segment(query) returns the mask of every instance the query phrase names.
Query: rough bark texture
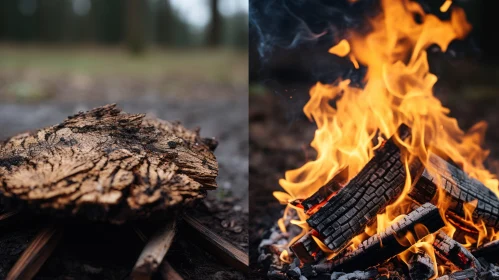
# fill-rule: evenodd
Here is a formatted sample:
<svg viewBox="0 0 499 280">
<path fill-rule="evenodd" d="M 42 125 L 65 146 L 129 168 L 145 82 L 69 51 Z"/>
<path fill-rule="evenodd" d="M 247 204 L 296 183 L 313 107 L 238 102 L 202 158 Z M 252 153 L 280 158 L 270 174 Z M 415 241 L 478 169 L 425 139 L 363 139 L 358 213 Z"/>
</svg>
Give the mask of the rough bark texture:
<svg viewBox="0 0 499 280">
<path fill-rule="evenodd" d="M 307 220 L 308 224 L 324 238 L 324 243 L 332 250 L 338 252 L 355 236 L 362 232 L 366 225 L 370 222 L 400 195 L 405 183 L 406 174 L 401 158 L 401 152 L 392 136 L 357 175 L 316 213 Z M 415 160 L 411 163 L 410 170 L 412 177 L 421 172 L 422 166 L 419 161 Z M 398 134 L 401 139 L 407 139 L 410 135 L 410 130 L 404 125 L 399 128 Z"/>
<path fill-rule="evenodd" d="M 331 267 L 328 271 L 344 271 L 348 272 L 360 269 L 365 269 L 369 267 L 383 262 L 393 257 L 407 249 L 410 244 L 403 244 L 403 240 L 407 233 L 411 232 L 414 237 L 418 236 L 416 229 L 417 225 L 424 225 L 430 233 L 435 232 L 445 225 L 441 217 L 438 209 L 430 203 L 426 203 L 410 213 L 399 221 L 393 224 L 383 232 L 374 235 L 362 242 L 358 249 L 347 255 L 331 263 Z"/>
<path fill-rule="evenodd" d="M 171 123 L 157 119 L 148 119 L 142 114 L 125 114 L 114 105 L 109 105 L 71 116 L 61 124 L 10 138 L 0 145 L 0 194 L 10 202 L 29 205 L 63 215 L 80 215 L 90 219 L 118 223 L 128 220 L 167 215 L 174 207 L 187 204 L 206 195 L 206 190 L 216 188 L 217 162 L 209 146 L 205 144 L 198 131 L 187 130 L 178 123 Z"/>
<path fill-rule="evenodd" d="M 429 162 L 430 168 L 435 170 L 441 178 L 441 186 L 450 199 L 450 205 L 449 210 L 463 217 L 464 218 L 463 203 L 477 200 L 478 202 L 472 217 L 476 220 L 480 219 L 484 221 L 487 226 L 493 227 L 499 229 L 499 200 L 495 194 L 478 180 L 470 177 L 460 169 L 444 160 L 436 155 L 431 155 Z M 417 201 L 423 203 L 430 201 L 436 198 L 437 192 L 437 183 L 438 177 L 434 176 L 426 169 L 425 169 L 417 183 L 411 190 L 409 195 Z"/>
<path fill-rule="evenodd" d="M 436 255 L 443 260 L 448 262 L 452 264 L 457 269 L 462 270 L 471 268 L 476 269 L 479 273 L 483 270 L 481 265 L 479 261 L 465 248 L 459 243 L 451 238 L 443 232 L 439 232 L 436 236 L 433 245 Z"/>
</svg>

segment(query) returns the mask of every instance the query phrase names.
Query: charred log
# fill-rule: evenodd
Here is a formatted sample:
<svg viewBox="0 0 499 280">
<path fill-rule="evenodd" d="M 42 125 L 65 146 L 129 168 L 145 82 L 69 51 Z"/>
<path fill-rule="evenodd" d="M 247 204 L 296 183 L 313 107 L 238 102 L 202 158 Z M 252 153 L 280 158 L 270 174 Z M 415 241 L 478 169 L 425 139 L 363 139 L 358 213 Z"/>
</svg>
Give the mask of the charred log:
<svg viewBox="0 0 499 280">
<path fill-rule="evenodd" d="M 495 240 L 484 245 L 479 248 L 472 251 L 472 253 L 475 257 L 479 258 L 481 257 L 485 259 L 490 262 L 499 262 L 499 240 Z"/>
<path fill-rule="evenodd" d="M 92 220 L 110 221 L 116 223 L 153 216 L 167 217 L 171 209 L 187 204 L 206 195 L 206 190 L 215 188 L 218 166 L 212 150 L 214 143 L 207 146 L 197 131 L 189 131 L 177 123 L 171 123 L 157 119 L 149 119 L 141 114 L 125 114 L 114 105 L 109 105 L 71 116 L 61 124 L 40 130 L 35 133 L 26 133 L 11 138 L 0 144 L 0 195 L 10 201 L 63 215 L 80 215 Z"/>
<path fill-rule="evenodd" d="M 343 188 L 334 196 L 316 213 L 307 220 L 308 224 L 322 236 L 324 242 L 331 250 L 338 252 L 345 247 L 352 238 L 362 232 L 366 225 L 370 222 L 400 195 L 404 187 L 406 175 L 405 168 L 401 158 L 401 152 L 392 136 L 358 174 Z M 410 171 L 412 178 L 421 172 L 422 166 L 419 161 L 415 160 L 410 164 Z M 404 125 L 399 128 L 398 133 L 401 140 L 410 137 L 410 130 Z"/>
<path fill-rule="evenodd" d="M 462 270 L 471 268 L 476 270 L 480 273 L 483 269 L 479 261 L 465 248 L 459 243 L 451 238 L 443 232 L 439 232 L 436 236 L 433 245 L 436 255 L 441 259 L 453 265 L 457 269 Z"/>
<path fill-rule="evenodd" d="M 428 203 L 423 205 L 392 225 L 384 231 L 371 237 L 360 244 L 359 248 L 343 257 L 326 264 L 317 265 L 316 270 L 325 272 L 328 271 L 339 271 L 350 272 L 355 270 L 364 269 L 382 263 L 386 261 L 407 249 L 411 244 L 404 239 L 409 232 L 415 237 L 423 238 L 417 230 L 418 225 L 424 225 L 429 233 L 435 232 L 445 225 L 443 220 L 440 215 L 439 210 L 433 205 Z"/>
<path fill-rule="evenodd" d="M 294 254 L 304 263 L 311 263 L 315 262 L 320 259 L 324 256 L 323 251 L 319 247 L 313 238 L 311 233 L 307 233 L 297 241 L 290 247 Z"/>
<path fill-rule="evenodd" d="M 374 269 L 373 270 L 361 271 L 356 271 L 346 274 L 347 273 L 336 272 L 332 273 L 330 280 L 364 280 L 375 279 L 378 275 L 378 271 Z"/>
<path fill-rule="evenodd" d="M 409 263 L 409 274 L 412 280 L 423 280 L 430 279 L 436 272 L 434 269 L 434 265 L 433 261 L 429 255 L 425 253 L 416 253 L 410 258 Z"/>
<path fill-rule="evenodd" d="M 460 169 L 444 160 L 436 155 L 432 154 L 429 160 L 430 167 L 424 170 L 418 182 L 414 185 L 409 194 L 412 198 L 421 203 L 435 200 L 438 192 L 437 185 L 441 185 L 450 200 L 450 205 L 449 210 L 464 218 L 463 204 L 475 200 L 479 201 L 473 213 L 474 220 L 483 220 L 487 226 L 499 228 L 499 200 L 495 194 L 478 180 L 470 177 Z M 439 176 L 433 176 L 429 170 L 435 170 Z M 439 179 L 440 176 L 441 183 L 437 184 Z"/>
<path fill-rule="evenodd" d="M 468 269 L 467 269 L 460 271 L 459 271 L 446 275 L 437 278 L 437 280 L 461 280 L 478 279 L 478 275 L 479 276 L 476 270 L 472 268 Z"/>
</svg>

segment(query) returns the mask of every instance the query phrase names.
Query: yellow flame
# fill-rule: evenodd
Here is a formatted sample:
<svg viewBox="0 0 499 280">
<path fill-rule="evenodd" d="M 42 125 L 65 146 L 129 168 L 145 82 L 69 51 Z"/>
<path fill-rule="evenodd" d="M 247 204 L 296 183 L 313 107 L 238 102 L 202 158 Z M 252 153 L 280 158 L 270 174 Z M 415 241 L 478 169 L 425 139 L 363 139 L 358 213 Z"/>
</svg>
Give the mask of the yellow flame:
<svg viewBox="0 0 499 280">
<path fill-rule="evenodd" d="M 452 1 L 450 0 L 446 0 L 442 5 L 440 8 L 440 11 L 444 13 L 445 11 L 446 13 L 452 4 Z"/>
<path fill-rule="evenodd" d="M 382 14 L 368 20 L 372 31 L 365 33 L 349 30 L 343 40 L 328 51 L 342 57 L 348 57 L 357 68 L 361 64 L 367 66 L 367 73 L 364 79 L 365 86 L 361 88 L 352 85 L 350 80 L 340 80 L 330 85 L 318 83 L 310 89 L 310 99 L 303 109 L 306 116 L 317 124 L 317 129 L 311 145 L 317 152 L 317 157 L 299 168 L 287 171 L 279 183 L 286 193 L 276 192 L 273 196 L 297 211 L 300 221 L 305 221 L 308 217 L 302 209 L 292 206 L 289 201 L 307 198 L 346 168 L 347 181 L 357 174 L 373 156 L 376 148 L 373 139 L 380 136 L 386 139 L 393 135 L 402 122 L 410 127 L 412 135 L 410 141 L 403 143 L 403 160 L 407 172 L 410 158 L 417 158 L 427 166 L 429 155 L 435 153 L 460 165 L 466 173 L 482 182 L 497 195 L 498 191 L 498 180 L 482 165 L 489 152 L 481 147 L 487 123 L 478 123 L 465 133 L 459 127 L 456 119 L 448 116 L 449 112 L 433 94 L 433 87 L 438 78 L 430 72 L 426 49 L 436 43 L 444 52 L 452 40 L 464 38 L 471 30 L 471 26 L 467 21 L 464 11 L 458 7 L 450 8 L 451 20 L 442 20 L 434 15 L 427 14 L 416 1 L 404 0 L 381 0 Z M 406 194 L 413 180 L 408 176 L 403 194 L 378 217 L 377 225 L 372 225 L 354 239 L 357 246 L 363 238 L 384 229 L 403 213 L 407 213 L 411 206 Z M 465 219 L 479 234 L 477 240 L 473 241 L 475 245 L 498 238 L 498 233 L 485 228 L 481 222 L 473 222 L 471 215 Z M 439 193 L 437 205 L 443 215 L 450 203 L 443 193 Z M 451 236 L 457 228 L 446 220 L 446 226 L 443 230 Z M 412 245 L 432 253 L 424 241 L 414 241 Z M 440 9 L 447 11 L 452 1 L 446 1 Z M 305 233 L 308 229 L 307 224 L 297 222 Z M 331 105 L 332 100 L 337 100 L 335 106 Z"/>
</svg>

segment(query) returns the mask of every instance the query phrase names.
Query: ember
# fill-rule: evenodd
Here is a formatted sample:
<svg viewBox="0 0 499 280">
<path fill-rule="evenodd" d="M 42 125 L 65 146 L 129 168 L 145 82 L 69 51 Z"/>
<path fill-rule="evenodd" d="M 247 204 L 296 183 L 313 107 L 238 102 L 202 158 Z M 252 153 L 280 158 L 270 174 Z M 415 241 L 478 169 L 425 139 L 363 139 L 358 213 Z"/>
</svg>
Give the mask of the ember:
<svg viewBox="0 0 499 280">
<path fill-rule="evenodd" d="M 260 261 L 271 261 L 268 277 L 278 279 L 371 279 L 394 277 L 401 279 L 459 279 L 495 277 L 497 258 L 492 257 L 497 251 L 499 220 L 498 180 L 482 165 L 488 153 L 481 146 L 486 127 L 486 123 L 478 123 L 465 133 L 459 127 L 456 120 L 448 116 L 449 112 L 433 94 L 433 86 L 438 78 L 429 71 L 426 49 L 431 45 L 438 45 L 444 53 L 451 41 L 465 38 L 471 30 L 463 9 L 446 0 L 440 11 L 450 13 L 450 20 L 443 20 L 425 12 L 417 2 L 407 0 L 399 1 L 381 0 L 382 13 L 368 20 L 371 28 L 368 34 L 349 29 L 343 39 L 328 51 L 332 54 L 348 58 L 354 67 L 368 66 L 362 89 L 345 79 L 330 85 L 318 83 L 310 90 L 310 99 L 303 109 L 306 116 L 318 125 L 311 145 L 317 152 L 317 158 L 297 169 L 288 171 L 279 183 L 285 192 L 275 192 L 274 196 L 287 207 L 269 239 L 264 240 L 260 246 Z"/>
</svg>

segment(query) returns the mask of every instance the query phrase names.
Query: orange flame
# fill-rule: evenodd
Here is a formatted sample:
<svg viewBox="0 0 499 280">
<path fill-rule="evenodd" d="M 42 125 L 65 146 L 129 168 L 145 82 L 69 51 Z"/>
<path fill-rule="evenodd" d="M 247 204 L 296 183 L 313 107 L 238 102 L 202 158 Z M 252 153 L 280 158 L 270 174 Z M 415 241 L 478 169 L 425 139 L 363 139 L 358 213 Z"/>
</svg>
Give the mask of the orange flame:
<svg viewBox="0 0 499 280">
<path fill-rule="evenodd" d="M 478 123 L 466 133 L 459 128 L 457 120 L 448 116 L 449 112 L 433 94 L 432 89 L 438 78 L 429 71 L 426 48 L 436 43 L 444 52 L 452 40 L 463 38 L 472 30 L 463 10 L 447 0 L 441 7 L 442 13 L 448 10 L 451 14 L 450 20 L 444 21 L 434 15 L 426 14 L 418 2 L 407 0 L 381 0 L 382 13 L 369 20 L 371 31 L 366 34 L 349 29 L 344 39 L 330 49 L 330 53 L 343 57 L 348 57 L 356 68 L 361 64 L 367 66 L 364 88 L 353 87 L 350 80 L 340 80 L 331 85 L 318 83 L 310 89 L 310 99 L 304 108 L 304 114 L 318 126 L 311 145 L 317 152 L 316 159 L 308 162 L 298 169 L 287 171 L 279 183 L 285 191 L 273 193 L 278 200 L 297 211 L 302 222 L 308 217 L 301 208 L 294 207 L 289 202 L 294 200 L 307 198 L 341 171 L 347 168 L 348 180 L 354 177 L 373 156 L 376 147 L 373 140 L 378 134 L 387 140 L 403 122 L 411 128 L 412 138 L 404 144 L 403 161 L 407 170 L 409 157 L 417 157 L 427 166 L 429 155 L 435 153 L 447 158 L 460 165 L 466 173 L 482 182 L 497 195 L 499 181 L 482 165 L 489 152 L 481 147 L 486 127 L 485 123 Z M 364 235 L 371 235 L 387 227 L 402 213 L 407 213 L 411 203 L 405 195 L 413 180 L 407 177 L 404 193 L 378 217 L 377 228 L 366 228 L 365 233 L 353 239 L 353 243 L 359 244 Z M 465 220 L 479 233 L 477 240 L 469 240 L 476 245 L 498 237 L 496 232 L 487 229 L 469 215 Z M 413 241 L 410 251 L 421 248 L 433 257 L 428 240 Z M 438 207 L 444 212 L 449 203 L 443 195 L 439 195 Z M 457 229 L 447 221 L 445 232 L 452 235 Z M 309 230 L 306 223 L 302 223 L 303 233 Z M 332 100 L 337 100 L 335 106 L 330 105 Z"/>
</svg>

